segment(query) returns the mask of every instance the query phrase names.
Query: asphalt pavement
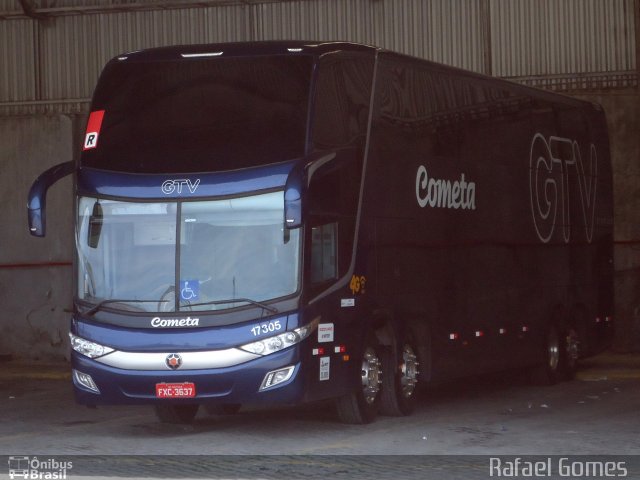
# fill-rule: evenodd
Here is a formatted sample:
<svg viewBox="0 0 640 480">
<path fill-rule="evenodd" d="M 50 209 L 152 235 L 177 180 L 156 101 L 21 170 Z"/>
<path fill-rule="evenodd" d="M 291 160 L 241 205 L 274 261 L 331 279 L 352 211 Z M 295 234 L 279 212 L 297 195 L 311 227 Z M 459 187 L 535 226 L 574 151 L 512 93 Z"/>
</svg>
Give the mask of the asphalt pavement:
<svg viewBox="0 0 640 480">
<path fill-rule="evenodd" d="M 562 455 L 578 462 L 590 459 L 627 462 L 627 478 L 640 478 L 637 466 L 640 453 L 640 355 L 607 353 L 583 361 L 575 380 L 549 387 L 531 386 L 520 372 L 472 378 L 419 391 L 417 412 L 407 418 L 380 417 L 370 425 L 342 425 L 330 402 L 290 408 L 244 409 L 234 415 L 209 415 L 202 409 L 192 426 L 159 424 L 149 406 L 113 406 L 90 409 L 74 404 L 68 365 L 57 363 L 0 361 L 0 454 L 9 457 L 73 462 L 74 466 L 66 478 L 325 478 L 488 478 L 491 458 L 513 459 L 535 454 L 536 461 L 550 462 L 557 468 Z M 0 475 L 6 473 L 0 462 Z"/>
</svg>

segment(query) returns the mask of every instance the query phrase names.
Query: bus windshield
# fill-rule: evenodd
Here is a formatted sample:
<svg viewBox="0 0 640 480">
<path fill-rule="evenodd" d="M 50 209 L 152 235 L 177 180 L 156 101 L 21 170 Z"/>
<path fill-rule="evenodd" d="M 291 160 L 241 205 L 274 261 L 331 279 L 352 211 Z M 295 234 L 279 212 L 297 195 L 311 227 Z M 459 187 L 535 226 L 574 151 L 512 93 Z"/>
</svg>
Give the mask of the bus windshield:
<svg viewBox="0 0 640 480">
<path fill-rule="evenodd" d="M 304 155 L 313 58 L 305 55 L 268 55 L 270 56 L 192 58 L 158 61 L 123 61 L 110 63 L 101 75 L 92 104 L 92 111 L 105 111 L 96 148 L 85 149 L 81 157 L 81 165 L 106 170 L 136 173 L 187 173 L 232 170 L 278 162 L 285 158 L 298 158 Z"/>
<path fill-rule="evenodd" d="M 79 198 L 77 231 L 78 275 L 78 298 L 93 306 L 108 300 L 109 308 L 145 312 L 203 311 L 228 309 L 250 304 L 240 299 L 262 302 L 290 295 L 298 290 L 299 278 L 300 238 L 299 229 L 284 229 L 284 196 L 282 191 L 221 200 L 180 202 L 136 203 L 84 197 Z"/>
</svg>

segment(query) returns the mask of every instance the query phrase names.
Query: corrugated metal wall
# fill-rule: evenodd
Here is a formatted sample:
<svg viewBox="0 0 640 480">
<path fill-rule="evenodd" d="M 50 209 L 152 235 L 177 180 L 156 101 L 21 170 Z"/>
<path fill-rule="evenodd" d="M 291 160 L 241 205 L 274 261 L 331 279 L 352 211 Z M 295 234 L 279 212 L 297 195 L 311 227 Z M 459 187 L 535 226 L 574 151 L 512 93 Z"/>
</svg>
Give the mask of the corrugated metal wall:
<svg viewBox="0 0 640 480">
<path fill-rule="evenodd" d="M 36 52 L 34 35 L 37 29 L 33 22 L 29 20 L 16 20 L 12 21 L 0 21 L 0 102 L 7 102 L 29 100 L 35 100 L 37 80 L 35 59 L 34 52 Z"/>
<path fill-rule="evenodd" d="M 103 65 L 111 58 L 120 53 L 163 45 L 218 42 L 247 40 L 246 7 L 218 7 L 214 8 L 104 14 L 59 17 L 55 19 L 55 28 L 42 28 L 43 90 L 43 99 L 84 98 L 90 96 Z"/>
<path fill-rule="evenodd" d="M 567 73 L 621 71 L 635 69 L 635 49 L 633 0 L 491 0 L 491 18 L 493 74 L 499 76 L 522 76 Z"/>
<path fill-rule="evenodd" d="M 0 12 L 4 12 L 8 11 L 19 10 L 19 5 L 17 1 L 13 0 L 0 0 Z"/>
<path fill-rule="evenodd" d="M 305 1 L 263 4 L 257 7 L 254 35 L 255 39 L 304 39 L 319 40 L 326 39 L 345 40 L 377 45 L 393 50 L 477 71 L 482 71 L 482 44 L 480 36 L 479 0 L 384 0 L 380 1 L 362 0 L 343 1 L 339 0 L 319 1 Z"/>
<path fill-rule="evenodd" d="M 634 0 L 304 0 L 224 6 L 147 11 L 57 16 L 44 22 L 14 17 L 1 20 L 3 12 L 20 10 L 18 1 L 0 0 L 0 112 L 29 112 L 42 107 L 19 105 L 15 103 L 60 101 L 53 112 L 83 109 L 81 100 L 90 96 L 100 70 L 106 61 L 118 53 L 161 45 L 271 39 L 346 40 L 366 43 L 476 71 L 505 77 L 562 76 L 599 72 L 616 77 L 616 87 L 636 82 L 635 67 Z M 93 0 L 89 2 L 66 0 L 55 3 L 56 7 L 86 5 L 114 5 L 113 0 Z M 531 82 L 552 84 L 557 81 L 537 78 Z M 116 3 L 124 9 L 129 2 L 120 0 Z"/>
</svg>

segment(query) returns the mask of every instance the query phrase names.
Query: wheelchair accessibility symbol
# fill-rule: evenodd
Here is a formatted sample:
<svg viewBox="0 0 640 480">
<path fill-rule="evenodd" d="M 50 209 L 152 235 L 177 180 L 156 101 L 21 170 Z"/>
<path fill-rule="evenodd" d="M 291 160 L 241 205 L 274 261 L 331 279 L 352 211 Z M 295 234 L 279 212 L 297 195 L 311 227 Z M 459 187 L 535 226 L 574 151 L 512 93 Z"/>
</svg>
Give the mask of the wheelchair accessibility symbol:
<svg viewBox="0 0 640 480">
<path fill-rule="evenodd" d="M 197 280 L 180 280 L 180 299 L 183 301 L 196 301 L 199 299 L 200 295 L 199 296 L 200 282 Z"/>
</svg>

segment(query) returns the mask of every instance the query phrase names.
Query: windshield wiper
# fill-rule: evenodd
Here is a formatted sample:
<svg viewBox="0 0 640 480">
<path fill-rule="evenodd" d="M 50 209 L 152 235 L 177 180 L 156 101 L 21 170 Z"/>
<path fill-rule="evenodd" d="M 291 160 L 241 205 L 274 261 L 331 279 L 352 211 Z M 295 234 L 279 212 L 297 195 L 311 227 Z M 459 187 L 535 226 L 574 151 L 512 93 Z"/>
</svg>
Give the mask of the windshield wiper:
<svg viewBox="0 0 640 480">
<path fill-rule="evenodd" d="M 169 301 L 167 300 L 151 300 L 129 299 L 106 299 L 101 301 L 92 307 L 87 310 L 80 313 L 85 316 L 91 316 L 101 309 L 104 305 L 112 303 L 160 303 Z"/>
<path fill-rule="evenodd" d="M 236 299 L 219 300 L 215 300 L 207 302 L 192 304 L 185 305 L 191 307 L 197 306 L 216 305 L 234 303 L 241 302 L 245 303 L 249 303 L 256 306 L 260 307 L 272 313 L 278 313 L 278 309 L 274 307 L 261 302 L 246 298 L 234 298 Z"/>
</svg>

